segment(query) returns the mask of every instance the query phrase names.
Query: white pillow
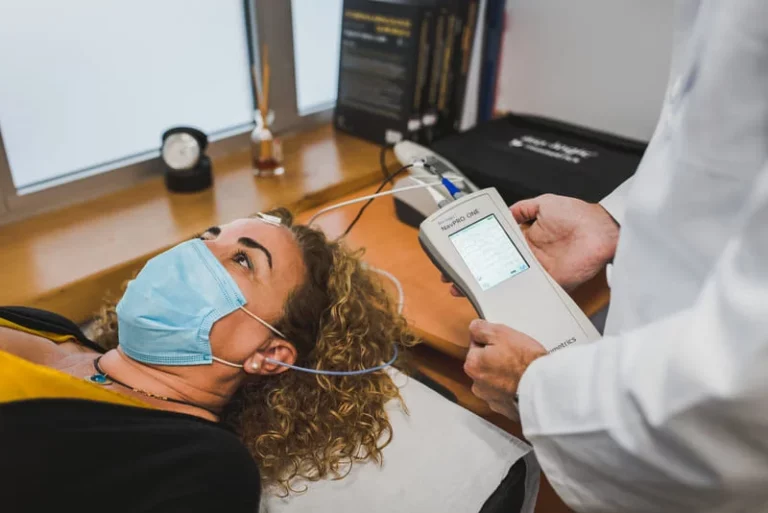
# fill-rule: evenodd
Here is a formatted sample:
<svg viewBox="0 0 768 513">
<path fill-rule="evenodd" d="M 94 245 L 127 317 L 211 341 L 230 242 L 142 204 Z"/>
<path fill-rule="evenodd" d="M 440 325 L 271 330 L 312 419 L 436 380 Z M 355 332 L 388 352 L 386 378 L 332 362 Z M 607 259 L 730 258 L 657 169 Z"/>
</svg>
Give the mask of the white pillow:
<svg viewBox="0 0 768 513">
<path fill-rule="evenodd" d="M 522 458 L 526 461 L 526 496 L 522 512 L 533 512 L 539 484 L 539 467 L 529 446 L 483 419 L 446 399 L 423 384 L 392 369 L 391 374 L 400 388 L 409 414 L 405 414 L 398 401 L 391 401 L 387 407 L 393 430 L 392 442 L 383 450 L 383 466 L 373 463 L 355 464 L 349 475 L 341 480 L 325 480 L 305 483 L 308 489 L 305 493 L 282 498 L 265 493 L 262 497 L 261 513 L 359 512 L 370 513 L 399 512 L 438 513 L 477 513 L 507 475 L 512 465 Z"/>
</svg>

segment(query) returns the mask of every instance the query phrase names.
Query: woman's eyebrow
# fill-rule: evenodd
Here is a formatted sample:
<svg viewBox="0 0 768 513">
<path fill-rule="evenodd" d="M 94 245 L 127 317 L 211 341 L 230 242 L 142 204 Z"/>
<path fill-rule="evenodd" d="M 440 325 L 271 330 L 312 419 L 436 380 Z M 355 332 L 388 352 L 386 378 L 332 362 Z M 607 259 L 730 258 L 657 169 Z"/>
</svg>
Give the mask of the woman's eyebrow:
<svg viewBox="0 0 768 513">
<path fill-rule="evenodd" d="M 209 233 L 215 236 L 218 236 L 221 232 L 221 228 L 217 226 L 213 226 L 208 228 L 202 233 Z"/>
<path fill-rule="evenodd" d="M 249 237 L 242 237 L 238 239 L 238 243 L 246 247 L 260 250 L 264 253 L 267 258 L 270 270 L 272 270 L 272 256 L 268 249 L 253 239 Z"/>
</svg>

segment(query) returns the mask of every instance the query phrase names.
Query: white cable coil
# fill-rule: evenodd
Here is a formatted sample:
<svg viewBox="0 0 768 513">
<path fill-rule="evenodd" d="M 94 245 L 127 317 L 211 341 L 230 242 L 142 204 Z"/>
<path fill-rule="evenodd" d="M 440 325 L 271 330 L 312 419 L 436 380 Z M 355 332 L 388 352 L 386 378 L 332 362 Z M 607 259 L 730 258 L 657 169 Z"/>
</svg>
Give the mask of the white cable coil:
<svg viewBox="0 0 768 513">
<path fill-rule="evenodd" d="M 399 280 L 391 273 L 385 270 L 366 265 L 365 267 L 370 271 L 382 275 L 386 277 L 393 282 L 396 287 L 398 295 L 398 299 L 397 308 L 398 314 L 402 314 L 403 309 L 404 305 L 404 293 L 403 288 Z"/>
</svg>

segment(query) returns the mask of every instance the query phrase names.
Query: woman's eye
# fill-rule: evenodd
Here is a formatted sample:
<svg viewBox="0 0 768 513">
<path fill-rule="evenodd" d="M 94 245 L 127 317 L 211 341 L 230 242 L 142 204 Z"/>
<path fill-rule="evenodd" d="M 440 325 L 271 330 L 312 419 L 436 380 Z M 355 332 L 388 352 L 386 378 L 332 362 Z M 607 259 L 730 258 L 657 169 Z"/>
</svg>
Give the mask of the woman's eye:
<svg viewBox="0 0 768 513">
<path fill-rule="evenodd" d="M 250 260 L 246 254 L 241 252 L 237 252 L 233 258 L 233 261 L 237 263 L 243 267 L 248 270 L 252 269 L 252 265 Z"/>
</svg>

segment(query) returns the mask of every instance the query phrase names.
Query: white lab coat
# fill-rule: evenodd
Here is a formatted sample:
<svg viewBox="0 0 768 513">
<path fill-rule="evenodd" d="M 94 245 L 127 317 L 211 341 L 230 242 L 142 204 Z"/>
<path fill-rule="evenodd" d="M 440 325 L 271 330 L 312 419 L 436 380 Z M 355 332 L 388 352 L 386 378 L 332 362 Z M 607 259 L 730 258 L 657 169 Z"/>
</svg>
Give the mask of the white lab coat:
<svg viewBox="0 0 768 513">
<path fill-rule="evenodd" d="M 768 0 L 729 0 L 716 2 L 683 1 L 669 90 L 657 129 L 635 177 L 616 194 L 628 193 L 624 213 L 613 196 L 603 204 L 622 222 L 621 235 L 611 278 L 612 296 L 605 337 L 592 345 L 569 348 L 535 361 L 524 374 L 519 389 L 522 427 L 551 483 L 564 500 L 578 511 L 635 512 L 768 512 Z"/>
</svg>

